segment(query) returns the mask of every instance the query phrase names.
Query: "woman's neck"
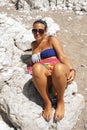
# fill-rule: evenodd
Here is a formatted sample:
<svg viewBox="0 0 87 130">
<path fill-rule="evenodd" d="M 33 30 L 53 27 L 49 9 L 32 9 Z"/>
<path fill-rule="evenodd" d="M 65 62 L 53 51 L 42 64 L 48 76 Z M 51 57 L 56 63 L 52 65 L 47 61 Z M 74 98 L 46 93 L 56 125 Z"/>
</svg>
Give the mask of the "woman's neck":
<svg viewBox="0 0 87 130">
<path fill-rule="evenodd" d="M 46 36 L 42 38 L 43 39 L 37 40 L 36 41 L 38 45 L 41 44 L 45 39 L 46 41 Z"/>
</svg>

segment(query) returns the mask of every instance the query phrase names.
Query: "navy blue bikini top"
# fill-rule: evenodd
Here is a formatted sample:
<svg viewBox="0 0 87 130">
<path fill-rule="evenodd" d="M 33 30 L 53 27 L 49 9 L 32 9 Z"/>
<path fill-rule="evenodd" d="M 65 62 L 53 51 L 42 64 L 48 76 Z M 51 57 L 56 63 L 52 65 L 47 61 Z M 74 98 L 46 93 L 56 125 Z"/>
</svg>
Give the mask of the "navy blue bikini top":
<svg viewBox="0 0 87 130">
<path fill-rule="evenodd" d="M 32 62 L 34 63 L 38 62 L 42 59 L 47 58 L 54 56 L 57 56 L 56 52 L 53 48 L 49 48 L 45 50 L 43 50 L 43 51 L 36 54 L 33 54 L 32 57 Z"/>
<path fill-rule="evenodd" d="M 53 48 L 49 48 L 49 49 L 44 50 L 40 53 L 40 57 L 43 58 L 48 58 L 54 56 L 56 56 L 57 55 L 55 50 Z"/>
</svg>

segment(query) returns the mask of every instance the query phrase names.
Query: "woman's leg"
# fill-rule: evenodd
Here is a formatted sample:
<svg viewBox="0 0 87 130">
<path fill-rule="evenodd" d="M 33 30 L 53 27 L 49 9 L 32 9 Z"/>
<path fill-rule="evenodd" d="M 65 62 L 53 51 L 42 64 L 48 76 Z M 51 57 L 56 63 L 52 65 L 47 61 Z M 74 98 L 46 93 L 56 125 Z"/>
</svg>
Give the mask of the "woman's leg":
<svg viewBox="0 0 87 130">
<path fill-rule="evenodd" d="M 64 107 L 64 92 L 67 85 L 67 79 L 68 71 L 69 71 L 66 67 L 65 65 L 61 64 L 56 64 L 53 69 L 52 74 L 52 80 L 53 86 L 57 93 L 57 106 L 55 111 L 54 118 L 56 120 L 61 120 L 64 116 L 64 110 L 65 112 Z"/>
<path fill-rule="evenodd" d="M 52 112 L 52 107 L 51 102 L 49 98 L 48 91 L 48 77 L 49 77 L 51 73 L 42 65 L 38 63 L 37 63 L 33 65 L 33 80 L 36 88 L 42 97 L 44 101 L 44 109 L 43 116 L 46 120 L 50 120 Z"/>
</svg>

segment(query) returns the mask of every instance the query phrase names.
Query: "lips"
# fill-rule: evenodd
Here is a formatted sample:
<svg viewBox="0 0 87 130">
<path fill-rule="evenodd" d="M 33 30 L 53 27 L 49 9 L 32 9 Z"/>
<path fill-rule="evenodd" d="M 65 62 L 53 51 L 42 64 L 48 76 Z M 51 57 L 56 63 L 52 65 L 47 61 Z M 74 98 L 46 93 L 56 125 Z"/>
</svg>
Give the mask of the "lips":
<svg viewBox="0 0 87 130">
<path fill-rule="evenodd" d="M 40 38 L 41 37 L 38 33 L 37 35 L 36 33 L 35 38 Z"/>
</svg>

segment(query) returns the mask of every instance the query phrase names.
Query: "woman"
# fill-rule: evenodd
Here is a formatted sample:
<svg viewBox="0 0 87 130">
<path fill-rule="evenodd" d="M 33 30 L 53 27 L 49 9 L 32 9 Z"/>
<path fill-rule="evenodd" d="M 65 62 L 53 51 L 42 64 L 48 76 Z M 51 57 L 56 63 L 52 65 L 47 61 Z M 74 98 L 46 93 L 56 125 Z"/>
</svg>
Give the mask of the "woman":
<svg viewBox="0 0 87 130">
<path fill-rule="evenodd" d="M 66 55 L 65 55 L 61 44 L 55 36 L 46 36 L 47 30 L 47 23 L 44 21 L 40 19 L 41 20 L 38 20 L 33 23 L 33 27 L 32 32 L 34 36 L 35 39 L 36 40 L 31 43 L 32 49 L 32 60 L 33 64 L 32 69 L 32 77 L 36 88 L 40 94 L 43 99 L 44 103 L 44 110 L 42 114 L 45 120 L 49 121 L 51 119 L 52 111 L 52 105 L 51 101 L 49 97 L 48 87 L 53 87 L 56 93 L 55 93 L 57 97 L 57 104 L 54 115 L 54 119 L 57 120 L 61 120 L 64 116 L 64 93 L 66 86 L 74 80 L 75 76 L 75 71 L 72 66 L 69 60 Z"/>
</svg>

